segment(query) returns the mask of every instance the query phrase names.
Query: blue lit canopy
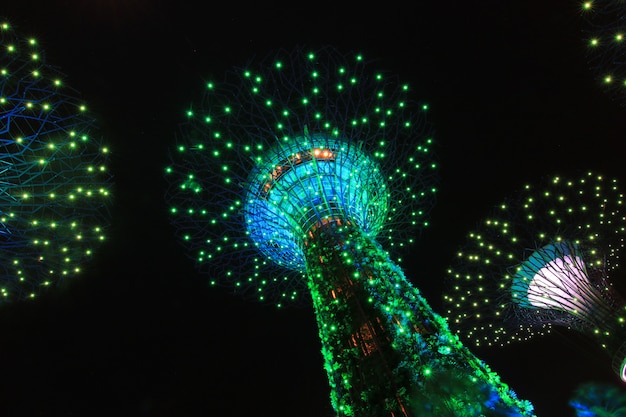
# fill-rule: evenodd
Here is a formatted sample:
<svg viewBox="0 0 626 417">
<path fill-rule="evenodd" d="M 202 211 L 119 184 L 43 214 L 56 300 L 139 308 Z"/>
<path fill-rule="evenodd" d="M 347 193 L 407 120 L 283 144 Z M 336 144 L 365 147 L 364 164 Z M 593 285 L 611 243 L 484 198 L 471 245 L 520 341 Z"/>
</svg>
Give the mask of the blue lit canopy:
<svg viewBox="0 0 626 417">
<path fill-rule="evenodd" d="M 246 222 L 250 236 L 262 252 L 270 259 L 288 268 L 305 272 L 305 264 L 302 245 L 307 233 L 318 224 L 329 219 L 338 218 L 352 223 L 374 236 L 383 226 L 389 207 L 389 192 L 378 164 L 362 152 L 357 142 L 336 139 L 318 134 L 307 137 L 297 137 L 275 146 L 261 163 L 255 167 L 249 181 L 245 206 Z"/>
<path fill-rule="evenodd" d="M 410 87 L 385 71 L 371 71 L 362 55 L 343 54 L 329 47 L 313 52 L 300 49 L 278 51 L 276 56 L 227 73 L 222 83 L 207 81 L 204 100 L 187 108 L 187 121 L 181 124 L 176 147 L 166 168 L 167 195 L 172 221 L 183 244 L 201 272 L 207 272 L 211 284 L 232 287 L 243 297 L 279 304 L 301 305 L 301 295 L 307 293 L 303 247 L 307 234 L 320 223 L 335 218 L 355 225 L 382 244 L 399 261 L 404 248 L 413 242 L 429 223 L 429 213 L 435 202 L 438 179 L 431 128 L 427 121 L 428 105 L 414 100 Z"/>
</svg>

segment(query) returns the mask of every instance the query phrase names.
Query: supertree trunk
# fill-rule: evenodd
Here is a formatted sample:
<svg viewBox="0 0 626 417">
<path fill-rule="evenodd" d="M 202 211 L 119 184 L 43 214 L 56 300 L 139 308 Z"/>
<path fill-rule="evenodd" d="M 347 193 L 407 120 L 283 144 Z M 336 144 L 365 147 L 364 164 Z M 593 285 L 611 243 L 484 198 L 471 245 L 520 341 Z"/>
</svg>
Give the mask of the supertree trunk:
<svg viewBox="0 0 626 417">
<path fill-rule="evenodd" d="M 338 220 L 332 220 L 313 229 L 305 243 L 309 282 L 322 345 L 322 350 L 331 388 L 331 400 L 338 416 L 379 417 L 385 416 L 396 417 L 461 415 L 532 415 L 532 406 L 516 397 L 485 364 L 476 358 L 450 333 L 444 320 L 433 311 L 419 293 L 406 279 L 402 271 L 376 241 L 357 228 Z M 441 384 L 444 375 L 449 383 Z"/>
</svg>

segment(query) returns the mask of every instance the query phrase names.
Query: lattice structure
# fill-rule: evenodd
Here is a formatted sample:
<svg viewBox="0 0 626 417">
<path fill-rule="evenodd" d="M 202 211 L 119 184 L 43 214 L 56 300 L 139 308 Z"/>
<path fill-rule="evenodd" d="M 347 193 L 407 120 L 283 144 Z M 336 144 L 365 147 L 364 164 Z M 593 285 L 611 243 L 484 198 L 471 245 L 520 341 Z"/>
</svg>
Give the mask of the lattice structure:
<svg viewBox="0 0 626 417">
<path fill-rule="evenodd" d="M 92 134 L 95 130 L 92 118 L 74 91 L 64 85 L 61 72 L 46 63 L 43 53 L 35 39 L 18 36 L 8 22 L 0 19 L 0 258 L 0 302 L 34 297 L 44 289 L 78 273 L 104 239 L 109 220 L 111 178 L 106 167 L 108 149 Z"/>
<path fill-rule="evenodd" d="M 532 405 L 520 399 L 464 347 L 406 279 L 397 263 L 401 252 L 428 223 L 428 214 L 434 203 L 437 186 L 437 166 L 434 160 L 432 135 L 426 119 L 427 106 L 411 99 L 411 89 L 386 73 L 371 73 L 361 55 L 347 57 L 330 48 L 313 53 L 281 51 L 270 61 L 261 61 L 259 72 L 246 68 L 228 74 L 224 84 L 209 83 L 202 105 L 190 107 L 166 173 L 172 221 L 181 240 L 201 271 L 208 272 L 212 284 L 232 286 L 239 294 L 283 307 L 313 300 L 331 392 L 331 401 L 338 416 L 395 416 L 440 415 L 444 412 L 473 416 L 505 409 L 509 415 L 532 415 Z"/>
<path fill-rule="evenodd" d="M 477 346 L 498 346 L 548 333 L 555 326 L 565 327 L 594 337 L 613 359 L 613 367 L 623 379 L 625 331 L 624 324 L 626 317 L 625 304 L 612 283 L 626 235 L 626 211 L 624 207 L 624 197 L 615 180 L 590 172 L 577 179 L 554 177 L 536 186 L 527 185 L 522 192 L 500 204 L 469 236 L 466 243 L 459 251 L 453 265 L 448 270 L 447 293 L 444 298 L 450 327 L 470 343 Z"/>
</svg>

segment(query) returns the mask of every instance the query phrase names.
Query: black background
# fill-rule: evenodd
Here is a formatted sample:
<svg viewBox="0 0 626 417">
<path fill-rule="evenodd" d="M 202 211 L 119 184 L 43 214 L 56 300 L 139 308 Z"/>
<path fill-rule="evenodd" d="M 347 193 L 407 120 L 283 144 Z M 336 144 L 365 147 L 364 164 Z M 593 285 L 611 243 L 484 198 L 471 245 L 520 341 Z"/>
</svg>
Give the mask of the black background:
<svg viewBox="0 0 626 417">
<path fill-rule="evenodd" d="M 0 16 L 7 17 L 19 33 L 38 38 L 49 62 L 67 73 L 66 82 L 83 94 L 113 152 L 111 169 L 116 177 L 110 238 L 80 278 L 33 301 L 7 305 L 0 310 L 0 414 L 8 416 L 257 416 L 322 417 L 333 416 L 312 308 L 286 312 L 240 300 L 224 290 L 209 289 L 175 241 L 166 214 L 162 173 L 174 134 L 188 104 L 199 99 L 204 80 L 278 48 L 297 44 L 332 45 L 379 59 L 378 66 L 396 72 L 413 86 L 417 96 L 430 102 L 442 170 L 441 194 L 432 215 L 432 225 L 413 250 L 404 271 L 439 313 L 445 269 L 464 238 L 491 206 L 516 189 L 543 176 L 588 168 L 619 177 L 624 185 L 622 138 L 626 129 L 625 109 L 602 92 L 585 62 L 584 28 L 577 1 L 521 2 L 490 0 L 479 2 L 444 1 L 342 5 L 322 2 L 299 2 L 287 7 L 269 2 L 155 2 L 147 0 L 4 0 L 0 6 Z M 621 386 L 606 356 L 589 339 L 565 332 L 521 345 L 475 352 L 522 398 L 533 401 L 538 417 L 573 416 L 567 401 L 578 383 L 595 380 Z"/>
</svg>

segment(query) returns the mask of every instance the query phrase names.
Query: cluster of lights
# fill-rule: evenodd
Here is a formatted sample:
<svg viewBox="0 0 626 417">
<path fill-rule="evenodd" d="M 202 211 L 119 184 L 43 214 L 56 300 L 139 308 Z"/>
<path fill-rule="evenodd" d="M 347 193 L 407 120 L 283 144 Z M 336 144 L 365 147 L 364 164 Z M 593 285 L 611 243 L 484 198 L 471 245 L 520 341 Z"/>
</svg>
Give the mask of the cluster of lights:
<svg viewBox="0 0 626 417">
<path fill-rule="evenodd" d="M 588 26 L 586 30 L 586 39 L 588 46 L 588 55 L 589 63 L 604 87 L 619 103 L 626 106 L 626 22 L 626 3 L 622 0 L 594 0 L 583 2 L 581 7 L 582 11 L 582 16 L 586 19 Z"/>
<path fill-rule="evenodd" d="M 2 250 L 0 272 L 0 299 L 5 301 L 32 298 L 61 279 L 79 273 L 84 262 L 91 258 L 94 250 L 104 239 L 109 217 L 107 209 L 110 198 L 110 178 L 106 164 L 108 149 L 92 136 L 93 124 L 85 105 L 77 99 L 75 92 L 64 86 L 59 73 L 46 63 L 35 39 L 19 37 L 8 22 L 1 22 L 0 27 L 0 199 L 2 203 L 0 211 L 0 246 Z"/>
<path fill-rule="evenodd" d="M 421 229 L 428 225 L 428 215 L 435 199 L 438 167 L 432 161 L 432 140 L 426 117 L 427 105 L 416 103 L 409 97 L 410 89 L 383 73 L 370 73 L 361 54 L 349 59 L 329 49 L 313 53 L 282 51 L 271 61 L 260 62 L 261 72 L 245 69 L 228 73 L 223 84 L 208 82 L 203 102 L 187 112 L 187 122 L 181 126 L 179 141 L 166 172 L 172 222 L 200 270 L 210 273 L 212 284 L 234 286 L 242 296 L 283 305 L 307 301 L 306 270 L 303 252 L 307 231 L 326 218 L 338 216 L 359 225 L 374 235 L 390 250 L 399 249 L 413 241 Z"/>
<path fill-rule="evenodd" d="M 445 297 L 447 315 L 451 328 L 472 344 L 478 346 L 504 345 L 547 333 L 555 326 L 563 326 L 595 337 L 610 355 L 614 354 L 626 340 L 624 302 L 613 286 L 611 278 L 618 266 L 626 234 L 626 212 L 624 197 L 615 180 L 590 172 L 575 181 L 555 176 L 542 187 L 526 186 L 522 193 L 500 205 L 475 231 L 469 234 L 467 243 L 458 253 L 457 258 L 448 271 L 448 292 Z"/>
</svg>

